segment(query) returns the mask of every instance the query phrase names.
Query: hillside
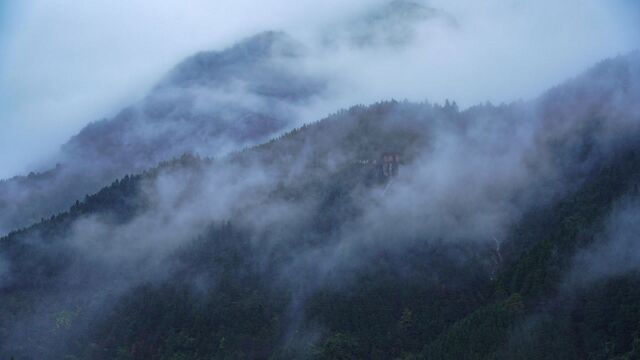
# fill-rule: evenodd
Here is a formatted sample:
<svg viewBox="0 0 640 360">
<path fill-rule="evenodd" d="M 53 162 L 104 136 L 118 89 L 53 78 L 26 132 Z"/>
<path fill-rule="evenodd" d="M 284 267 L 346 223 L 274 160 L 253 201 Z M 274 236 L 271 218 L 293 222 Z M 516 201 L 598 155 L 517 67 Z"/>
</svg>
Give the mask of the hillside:
<svg viewBox="0 0 640 360">
<path fill-rule="evenodd" d="M 186 59 L 169 72 L 141 101 L 126 108 L 113 117 L 90 123 L 66 143 L 55 158 L 61 165 L 30 177 L 18 177 L 0 182 L 0 234 L 25 226 L 63 210 L 86 194 L 95 192 L 116 178 L 142 170 L 159 162 L 188 153 L 216 156 L 263 142 L 291 127 L 299 121 L 297 113 L 299 107 L 307 105 L 324 92 L 325 80 L 298 72 L 299 63 L 305 55 L 303 45 L 282 32 L 265 32 L 246 39 L 224 50 L 199 53 Z"/>
<path fill-rule="evenodd" d="M 496 106 L 487 104 L 460 111 L 454 103 L 438 105 L 391 101 L 344 110 L 267 142 L 221 158 L 180 157 L 135 175 L 126 176 L 72 206 L 69 210 L 0 239 L 0 355 L 17 359 L 76 358 L 109 359 L 301 359 L 441 359 L 636 358 L 640 349 L 640 303 L 637 244 L 628 238 L 634 234 L 640 179 L 640 105 L 640 57 L 637 53 L 602 62 L 581 76 L 555 88 L 532 101 Z"/>
</svg>

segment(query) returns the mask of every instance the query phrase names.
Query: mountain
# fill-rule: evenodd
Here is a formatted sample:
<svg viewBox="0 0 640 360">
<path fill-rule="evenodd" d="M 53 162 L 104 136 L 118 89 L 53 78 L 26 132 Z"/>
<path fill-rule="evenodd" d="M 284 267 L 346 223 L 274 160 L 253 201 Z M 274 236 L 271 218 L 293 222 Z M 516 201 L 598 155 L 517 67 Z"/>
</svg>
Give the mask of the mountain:
<svg viewBox="0 0 640 360">
<path fill-rule="evenodd" d="M 138 171 L 164 160 L 186 153 L 196 153 L 207 156 L 215 156 L 265 141 L 297 123 L 299 109 L 323 94 L 326 80 L 304 74 L 299 68 L 301 59 L 306 55 L 304 46 L 282 32 L 266 32 L 244 40 L 226 50 L 199 53 L 178 64 L 142 101 L 123 110 L 114 117 L 89 124 L 63 146 L 58 159 L 60 165 L 47 171 L 0 182 L 0 234 L 40 220 L 64 209 L 85 195 L 96 191 L 113 179 Z"/>
<path fill-rule="evenodd" d="M 442 105 L 390 101 L 347 109 L 254 147 L 215 158 L 183 156 L 118 180 L 60 214 L 0 239 L 0 354 L 6 358 L 179 359 L 231 358 L 269 359 L 443 359 L 636 358 L 640 349 L 639 247 L 632 241 L 639 207 L 640 171 L 639 125 L 640 56 L 636 53 L 602 62 L 584 74 L 554 88 L 534 100 L 498 106 L 486 104 L 460 111 L 453 101 Z"/>
</svg>

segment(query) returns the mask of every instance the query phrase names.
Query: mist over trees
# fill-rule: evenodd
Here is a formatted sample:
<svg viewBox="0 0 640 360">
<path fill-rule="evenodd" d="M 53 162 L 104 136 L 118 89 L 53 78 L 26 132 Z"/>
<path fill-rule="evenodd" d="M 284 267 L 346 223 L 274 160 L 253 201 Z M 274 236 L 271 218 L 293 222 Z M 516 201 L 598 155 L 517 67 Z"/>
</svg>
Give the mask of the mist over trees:
<svg viewBox="0 0 640 360">
<path fill-rule="evenodd" d="M 112 179 L 143 170 L 151 164 L 187 153 L 217 156 L 265 141 L 300 121 L 297 109 L 308 104 L 323 92 L 325 80 L 319 78 L 301 75 L 296 68 L 296 63 L 302 55 L 303 47 L 283 32 L 266 32 L 247 39 L 224 51 L 199 53 L 179 64 L 140 103 L 124 109 L 114 117 L 89 124 L 64 144 L 56 167 L 45 172 L 7 180 L 0 183 L 0 232 L 5 233 L 52 215 L 71 205 L 70 199 L 76 199 L 98 190 Z"/>
</svg>

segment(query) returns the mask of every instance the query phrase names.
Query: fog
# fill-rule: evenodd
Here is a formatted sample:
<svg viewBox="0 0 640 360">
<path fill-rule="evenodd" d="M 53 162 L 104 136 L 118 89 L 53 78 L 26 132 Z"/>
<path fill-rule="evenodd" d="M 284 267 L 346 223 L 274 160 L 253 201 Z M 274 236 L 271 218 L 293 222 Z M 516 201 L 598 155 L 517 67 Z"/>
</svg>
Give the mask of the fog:
<svg viewBox="0 0 640 360">
<path fill-rule="evenodd" d="M 383 23 L 366 35 L 364 44 L 354 45 L 349 36 L 362 36 L 362 28 L 358 28 L 358 19 L 375 17 L 384 1 L 321 2 L 272 0 L 258 3 L 247 1 L 195 1 L 188 4 L 171 0 L 160 3 L 142 0 L 118 6 L 106 1 L 73 1 L 48 0 L 36 2 L 14 2 L 7 5 L 4 29 L 0 37 L 0 98 L 2 102 L 0 142 L 0 179 L 38 168 L 53 156 L 58 147 L 87 123 L 114 114 L 123 106 L 135 102 L 169 69 L 184 57 L 201 50 L 221 49 L 257 32 L 271 29 L 284 30 L 310 47 L 312 56 L 307 61 L 312 70 L 335 78 L 333 97 L 308 109 L 303 121 L 315 120 L 338 108 L 388 98 L 441 101 L 452 97 L 464 106 L 488 100 L 499 102 L 529 97 L 561 79 L 573 76 L 595 61 L 636 47 L 638 35 L 637 5 L 629 1 L 543 1 L 524 3 L 516 1 L 433 1 L 426 4 L 437 11 L 436 15 L 409 17 L 406 27 Z"/>
<path fill-rule="evenodd" d="M 89 135 L 69 144 L 78 146 L 81 162 L 33 181 L 39 192 L 55 189 L 63 209 L 84 192 L 76 178 L 88 179 L 111 161 L 135 161 L 128 156 L 150 150 L 137 142 L 149 138 L 168 158 L 187 151 L 205 152 L 213 158 L 166 163 L 135 178 L 134 190 L 120 184 L 27 231 L 11 233 L 0 255 L 0 292 L 36 289 L 27 315 L 18 314 L 4 328 L 7 351 L 22 351 L 36 358 L 55 357 L 85 326 L 99 321 L 120 298 L 139 285 L 179 279 L 182 271 L 189 273 L 181 282 L 202 293 L 215 288 L 217 267 L 225 266 L 209 259 L 204 270 L 194 263 L 180 263 L 180 251 L 196 258 L 194 247 L 211 225 L 229 222 L 246 233 L 246 239 L 221 239 L 209 248 L 248 241 L 230 273 L 256 270 L 267 288 L 283 289 L 288 306 L 285 332 L 313 339 L 324 330 L 305 323 L 305 301 L 320 289 L 350 286 L 356 276 L 379 269 L 381 256 L 394 271 L 415 265 L 405 259 L 415 249 L 439 248 L 441 252 L 414 262 L 424 265 L 436 257 L 447 263 L 480 262 L 469 268 L 475 279 L 492 280 L 501 262 L 491 257 L 531 208 L 544 208 L 574 190 L 639 132 L 640 93 L 639 53 L 603 62 L 591 71 L 548 92 L 543 91 L 579 74 L 598 61 L 636 48 L 639 28 L 637 5 L 624 1 L 430 1 L 423 7 L 401 1 L 408 8 L 388 8 L 385 1 L 356 1 L 346 5 L 335 0 L 321 3 L 272 0 L 253 5 L 250 1 L 138 2 L 121 7 L 107 2 L 44 2 L 11 4 L 2 37 L 0 65 L 0 178 L 50 165 L 58 147 L 92 120 L 107 118 L 125 125 L 109 133 L 109 121 L 91 125 Z M 357 106 L 264 146 L 233 152 L 256 144 L 222 137 L 215 142 L 176 142 L 177 149 L 170 149 L 172 142 L 205 132 L 204 128 L 183 122 L 182 113 L 209 116 L 213 111 L 224 124 L 236 124 L 235 116 L 248 109 L 287 123 L 269 137 L 355 104 L 367 104 L 381 99 L 407 99 L 421 103 L 389 102 L 368 108 Z M 635 270 L 639 252 L 633 247 L 637 202 L 613 211 L 602 241 L 576 256 L 576 269 L 594 272 L 579 279 L 591 281 Z M 212 79 L 189 78 L 211 64 L 196 57 L 185 69 L 172 70 L 183 59 L 201 50 L 222 50 L 265 30 L 284 30 L 297 45 L 264 59 L 204 74 Z M 10 183 L 0 203 L 20 215 L 24 204 L 51 207 L 52 201 L 33 201 Z M 400 174 L 379 180 L 380 154 L 392 150 L 403 153 Z M 78 319 L 70 333 L 36 333 L 51 326 L 51 317 L 78 309 Z M 321 84 L 309 96 L 279 92 L 282 87 L 306 90 L 307 81 Z M 138 172 L 155 167 L 157 158 L 124 170 Z M 42 341 L 42 350 L 28 347 L 31 340 Z M 472 106 L 487 101 L 512 104 Z M 436 265 L 428 274 L 439 282 Z M 278 35 L 275 47 L 290 41 Z M 55 213 L 60 209 L 44 209 L 42 213 Z"/>
</svg>

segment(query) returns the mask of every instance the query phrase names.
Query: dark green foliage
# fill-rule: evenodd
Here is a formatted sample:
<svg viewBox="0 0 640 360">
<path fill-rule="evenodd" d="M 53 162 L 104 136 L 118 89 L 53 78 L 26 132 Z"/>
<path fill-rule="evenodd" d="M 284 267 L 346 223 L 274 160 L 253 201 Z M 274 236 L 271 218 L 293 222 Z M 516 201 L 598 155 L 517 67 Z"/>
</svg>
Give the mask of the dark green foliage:
<svg viewBox="0 0 640 360">
<path fill-rule="evenodd" d="M 427 359 L 486 359 L 496 351 L 498 347 L 508 339 L 510 327 L 523 310 L 522 300 L 519 294 L 515 294 L 504 301 L 483 307 L 462 320 L 454 324 L 440 335 L 437 339 L 429 344 L 423 352 L 422 356 Z"/>
</svg>

